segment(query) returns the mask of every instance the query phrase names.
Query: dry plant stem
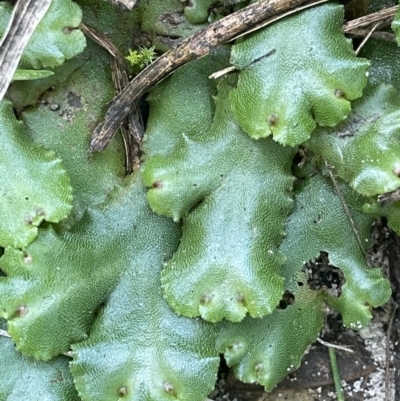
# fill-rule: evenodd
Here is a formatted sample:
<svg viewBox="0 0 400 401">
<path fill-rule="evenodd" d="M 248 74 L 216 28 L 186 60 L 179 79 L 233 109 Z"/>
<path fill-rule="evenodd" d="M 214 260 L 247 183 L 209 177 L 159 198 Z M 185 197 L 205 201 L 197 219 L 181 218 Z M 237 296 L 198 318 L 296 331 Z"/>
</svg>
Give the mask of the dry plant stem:
<svg viewBox="0 0 400 401">
<path fill-rule="evenodd" d="M 341 383 L 341 381 L 337 361 L 335 349 L 331 347 L 328 347 L 329 357 L 330 358 L 331 368 L 334 384 L 337 397 L 337 401 L 345 401 L 343 389 Z"/>
<path fill-rule="evenodd" d="M 129 133 L 126 123 L 127 119 L 125 119 L 123 124 L 120 126 L 124 145 L 125 153 L 125 166 L 127 175 L 132 173 L 133 169 L 133 147 L 132 138 Z M 126 86 L 125 82 L 125 78 L 129 83 L 126 72 L 115 57 L 111 57 L 110 63 L 112 74 L 112 80 L 117 91 L 117 93 L 120 93 L 122 89 Z"/>
<path fill-rule="evenodd" d="M 362 252 L 365 257 L 367 256 L 360 238 L 353 219 L 351 215 L 350 211 L 339 186 L 335 176 L 334 177 L 333 171 L 334 167 L 330 165 L 327 161 L 325 161 L 325 165 L 327 169 L 334 186 L 337 193 L 341 201 L 343 207 L 348 218 L 353 231 L 360 248 Z"/>
<path fill-rule="evenodd" d="M 356 28 L 351 28 L 350 33 L 359 36 L 366 37 L 355 52 L 356 56 L 371 36 L 378 39 L 396 42 L 395 35 L 389 32 L 374 32 L 384 19 L 385 20 L 392 19 L 398 7 L 397 6 L 390 9 L 382 10 L 376 13 L 351 21 L 350 21 L 343 26 L 345 32 L 348 32 L 349 27 L 356 26 L 365 26 L 369 25 L 376 20 L 378 21 L 371 30 L 363 30 Z M 257 25 L 253 28 L 231 39 L 231 41 L 264 27 L 285 17 L 308 8 L 327 1 L 328 0 L 322 0 L 312 4 L 303 6 L 279 16 L 272 18 Z M 225 70 L 222 70 L 213 74 L 209 78 L 216 79 L 235 69 L 234 67 L 229 67 Z"/>
<path fill-rule="evenodd" d="M 382 194 L 378 196 L 378 201 L 382 206 L 386 206 L 391 204 L 400 200 L 400 189 L 395 189 L 397 190 L 388 193 Z"/>
<path fill-rule="evenodd" d="M 229 41 L 231 41 L 235 40 L 243 36 L 251 33 L 258 30 L 279 20 L 286 17 L 314 6 L 317 5 L 324 3 L 331 0 L 319 0 L 315 2 L 301 7 L 296 8 L 285 13 L 269 19 L 258 24 L 251 29 L 236 36 Z"/>
<path fill-rule="evenodd" d="M 350 33 L 354 29 L 367 26 L 377 22 L 383 21 L 387 19 L 392 19 L 398 10 L 398 6 L 394 6 L 386 9 L 384 9 L 378 12 L 374 13 L 349 21 L 343 25 L 344 33 Z"/>
<path fill-rule="evenodd" d="M 0 42 L 0 100 L 4 97 L 16 69 L 18 65 L 24 50 L 35 29 L 47 11 L 51 3 L 51 0 L 18 0 L 13 10 L 9 24 Z"/>
<path fill-rule="evenodd" d="M 119 50 L 110 40 L 104 33 L 91 26 L 81 23 L 79 27 L 80 29 L 85 35 L 105 49 L 110 53 L 110 55 L 117 59 L 119 63 L 124 65 L 125 63 L 123 55 L 121 54 Z"/>
<path fill-rule="evenodd" d="M 355 52 L 355 54 L 357 57 L 362 48 L 367 42 L 368 41 L 372 34 L 380 24 L 380 22 L 377 22 L 371 29 L 367 35 L 363 40 Z"/>
<path fill-rule="evenodd" d="M 188 62 L 207 55 L 214 49 L 226 43 L 235 37 L 250 30 L 259 23 L 279 14 L 298 7 L 306 3 L 315 4 L 320 2 L 301 0 L 261 0 L 219 20 L 197 32 L 161 56 L 146 68 L 140 72 L 122 92 L 114 98 L 103 122 L 98 125 L 92 135 L 89 151 L 101 151 L 107 146 L 116 131 L 135 103 L 154 85 L 166 77 L 181 66 Z"/>
<path fill-rule="evenodd" d="M 129 73 L 123 56 L 118 49 L 104 33 L 92 27 L 81 23 L 80 28 L 83 33 L 106 50 L 111 56 L 110 64 L 112 73 L 112 79 L 117 92 L 120 93 L 129 83 Z M 138 156 L 141 150 L 141 143 L 143 135 L 143 126 L 140 120 L 140 114 L 138 109 L 135 104 L 131 112 L 127 117 L 124 124 L 121 125 L 121 130 L 124 143 L 126 166 L 126 174 L 130 174 L 140 166 L 140 160 Z"/>
<path fill-rule="evenodd" d="M 115 87 L 118 93 L 126 86 L 124 77 L 126 78 L 126 82 L 128 82 L 127 71 L 122 54 L 120 52 L 104 33 L 90 26 L 81 23 L 80 26 L 81 31 L 88 37 L 103 48 L 108 51 L 111 57 L 111 61 L 110 64 L 112 72 L 112 79 Z M 124 125 L 121 126 L 121 131 L 123 139 L 125 152 L 125 158 L 126 174 L 130 174 L 132 171 L 133 162 L 132 151 L 132 146 L 128 131 Z"/>
<path fill-rule="evenodd" d="M 341 350 L 352 353 L 355 352 L 347 346 L 342 346 L 334 344 L 327 342 L 326 342 L 320 338 L 317 338 L 317 341 L 322 344 L 328 347 L 334 348 L 340 350 Z"/>
<path fill-rule="evenodd" d="M 330 0 L 319 0 L 317 2 L 300 7 L 285 13 L 279 15 L 273 18 L 271 18 L 257 25 L 251 29 L 231 39 L 229 42 L 233 41 L 243 36 L 260 29 L 265 27 L 275 22 L 293 14 L 301 11 L 316 5 L 324 3 Z M 219 71 L 214 73 L 209 76 L 210 79 L 217 79 L 227 74 L 236 70 L 236 66 L 231 66 Z"/>
<path fill-rule="evenodd" d="M 7 337 L 7 338 L 11 338 L 11 337 L 8 333 L 7 331 L 0 329 L 0 336 Z"/>
<path fill-rule="evenodd" d="M 393 308 L 391 318 L 388 327 L 387 331 L 386 350 L 386 362 L 385 383 L 385 401 L 390 401 L 390 385 L 389 387 L 390 381 L 390 342 L 392 330 L 393 323 L 397 310 L 398 306 L 395 302 Z"/>
<path fill-rule="evenodd" d="M 235 66 L 231 66 L 226 68 L 225 68 L 219 71 L 215 72 L 209 76 L 209 79 L 217 79 L 227 74 L 236 70 L 236 68 Z"/>
<path fill-rule="evenodd" d="M 396 43 L 396 38 L 394 34 L 390 32 L 378 31 L 374 31 L 376 32 L 372 32 L 371 37 L 378 40 L 392 42 Z M 355 28 L 348 33 L 351 36 L 366 37 L 369 33 L 370 32 L 366 29 Z"/>
</svg>

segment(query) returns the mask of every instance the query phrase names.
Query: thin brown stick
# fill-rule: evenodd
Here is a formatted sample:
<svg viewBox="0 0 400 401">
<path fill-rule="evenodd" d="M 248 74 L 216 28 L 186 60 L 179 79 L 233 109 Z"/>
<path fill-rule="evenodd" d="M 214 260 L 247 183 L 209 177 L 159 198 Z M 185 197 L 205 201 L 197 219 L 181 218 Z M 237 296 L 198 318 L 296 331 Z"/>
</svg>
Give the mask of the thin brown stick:
<svg viewBox="0 0 400 401">
<path fill-rule="evenodd" d="M 317 340 L 320 343 L 328 347 L 333 348 L 344 351 L 351 353 L 355 352 L 347 346 L 338 345 L 327 342 L 318 337 Z"/>
<path fill-rule="evenodd" d="M 79 27 L 82 32 L 88 37 L 95 42 L 108 51 L 110 55 L 117 59 L 120 64 L 125 65 L 125 61 L 123 56 L 118 49 L 104 33 L 95 28 L 85 24 L 81 23 Z"/>
<path fill-rule="evenodd" d="M 294 9 L 262 22 L 251 29 L 231 39 L 229 42 L 233 41 L 243 36 L 251 33 L 265 27 L 286 17 L 314 6 L 320 4 L 321 4 L 326 2 L 330 0 L 318 0 L 317 2 L 300 7 Z M 219 71 L 214 73 L 209 76 L 210 79 L 217 79 L 231 72 L 236 70 L 236 66 L 231 66 Z"/>
<path fill-rule="evenodd" d="M 392 42 L 396 42 L 396 38 L 394 34 L 390 32 L 380 31 L 376 31 L 372 33 L 371 37 L 378 40 Z M 369 33 L 370 32 L 366 29 L 356 28 L 352 30 L 350 30 L 352 31 L 347 33 L 352 36 L 366 37 Z"/>
<path fill-rule="evenodd" d="M 133 105 L 155 84 L 189 61 L 208 55 L 214 49 L 226 43 L 235 37 L 251 29 L 259 23 L 286 11 L 300 6 L 306 3 L 315 4 L 320 2 L 301 0 L 261 0 L 217 21 L 183 41 L 178 45 L 165 53 L 138 74 L 124 90 L 114 98 L 109 109 L 106 114 L 103 122 L 98 125 L 92 135 L 89 151 L 101 151 L 108 145 L 114 134 L 130 111 Z"/>
<path fill-rule="evenodd" d="M 229 41 L 231 41 L 235 40 L 245 35 L 246 35 L 263 28 L 266 26 L 271 24 L 286 17 L 304 10 L 326 2 L 331 0 L 319 0 L 315 2 L 310 4 L 307 4 L 301 7 L 296 8 L 277 16 L 273 18 L 271 18 L 258 24 L 251 29 L 248 30 L 236 36 Z"/>
<path fill-rule="evenodd" d="M 11 337 L 8 333 L 8 332 L 2 329 L 0 329 L 0 336 L 7 337 L 7 338 L 11 338 Z"/>
<path fill-rule="evenodd" d="M 227 74 L 236 70 L 236 68 L 235 66 L 231 66 L 226 68 L 225 68 L 221 70 L 215 72 L 209 76 L 209 79 L 217 79 Z"/>
<path fill-rule="evenodd" d="M 390 342 L 392 330 L 392 328 L 394 320 L 398 306 L 395 302 L 391 317 L 388 327 L 387 331 L 386 352 L 386 362 L 385 383 L 385 401 L 389 401 L 390 399 L 389 391 L 390 391 L 389 385 L 390 381 Z"/>
<path fill-rule="evenodd" d="M 129 174 L 138 169 L 140 165 L 140 159 L 138 155 L 141 151 L 143 132 L 144 132 L 140 117 L 140 112 L 135 104 L 125 120 L 125 123 L 120 126 L 124 143 L 126 166 L 126 174 Z M 104 33 L 95 28 L 81 23 L 80 28 L 85 35 L 109 52 L 111 56 L 111 60 L 110 64 L 112 73 L 112 79 L 117 92 L 120 93 L 129 83 L 129 72 L 123 56 L 118 49 Z"/>
<path fill-rule="evenodd" d="M 111 56 L 110 65 L 112 73 L 112 80 L 117 91 L 119 94 L 127 84 L 124 82 L 129 82 L 126 71 L 120 64 L 117 59 Z M 133 170 L 133 147 L 132 138 L 129 133 L 129 130 L 124 122 L 120 127 L 124 144 L 125 153 L 126 171 L 126 175 L 130 174 Z"/>
<path fill-rule="evenodd" d="M 377 22 L 383 21 L 387 19 L 392 19 L 397 11 L 399 6 L 395 6 L 385 9 L 381 10 L 377 12 L 349 21 L 343 25 L 344 33 L 350 33 L 354 29 L 367 26 Z"/>
<path fill-rule="evenodd" d="M 363 47 L 367 42 L 371 36 L 372 34 L 380 24 L 380 22 L 377 22 L 371 29 L 367 35 L 362 41 L 358 47 L 355 52 L 356 57 L 357 56 Z"/>
<path fill-rule="evenodd" d="M 51 0 L 18 0 L 14 8 L 7 28 L 0 42 L 0 101 L 6 92 L 21 58 L 23 52 L 28 42 L 37 26 L 47 11 L 51 3 Z"/>
<path fill-rule="evenodd" d="M 327 169 L 333 184 L 338 195 L 340 199 L 345 212 L 348 218 L 354 234 L 361 250 L 363 254 L 365 257 L 367 256 L 358 232 L 356 228 L 355 223 L 351 215 L 349 208 L 334 174 L 333 173 L 333 166 L 329 165 L 330 164 L 326 161 L 325 160 L 325 165 Z"/>
<path fill-rule="evenodd" d="M 395 202 L 398 202 L 400 199 L 400 189 L 397 189 L 393 191 L 388 193 L 382 194 L 378 196 L 378 202 L 383 206 L 387 206 Z"/>
</svg>

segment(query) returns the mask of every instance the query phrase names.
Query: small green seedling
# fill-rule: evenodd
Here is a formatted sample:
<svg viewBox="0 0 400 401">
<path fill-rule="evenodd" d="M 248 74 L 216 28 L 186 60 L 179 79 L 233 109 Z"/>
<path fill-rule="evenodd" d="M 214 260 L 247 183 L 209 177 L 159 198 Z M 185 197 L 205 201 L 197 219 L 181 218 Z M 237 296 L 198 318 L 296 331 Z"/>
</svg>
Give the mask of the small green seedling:
<svg viewBox="0 0 400 401">
<path fill-rule="evenodd" d="M 134 50 L 129 49 L 129 55 L 125 57 L 129 64 L 131 71 L 134 75 L 138 74 L 141 70 L 151 63 L 156 57 L 156 53 L 154 51 L 155 47 L 153 46 L 149 48 L 143 47 L 139 47 L 139 50 Z"/>
</svg>

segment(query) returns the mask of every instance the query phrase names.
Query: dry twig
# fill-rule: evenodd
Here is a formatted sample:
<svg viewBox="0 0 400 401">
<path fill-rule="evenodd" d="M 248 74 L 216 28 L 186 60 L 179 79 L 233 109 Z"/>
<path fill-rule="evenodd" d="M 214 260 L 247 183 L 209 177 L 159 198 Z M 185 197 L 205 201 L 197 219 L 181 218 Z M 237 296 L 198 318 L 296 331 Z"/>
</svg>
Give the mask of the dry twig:
<svg viewBox="0 0 400 401">
<path fill-rule="evenodd" d="M 378 12 L 367 15 L 353 20 L 349 21 L 343 25 L 344 32 L 349 33 L 356 28 L 365 27 L 377 22 L 381 22 L 387 19 L 392 19 L 398 10 L 398 6 L 394 6 L 386 9 L 381 10 Z"/>
<path fill-rule="evenodd" d="M 92 135 L 90 146 L 90 151 L 101 151 L 106 147 L 125 118 L 143 94 L 147 92 L 150 88 L 180 67 L 190 61 L 207 55 L 214 49 L 240 36 L 261 28 L 267 24 L 277 20 L 277 16 L 286 12 L 291 14 L 304 8 L 304 2 L 309 7 L 320 4 L 326 0 L 313 1 L 299 0 L 261 0 L 258 2 L 250 5 L 208 26 L 165 53 L 137 75 L 125 89 L 118 95 L 114 99 L 102 122 L 96 128 Z M 350 32 L 354 29 L 384 20 L 393 17 L 398 7 L 393 7 L 349 22 L 344 25 L 344 32 Z"/>
<path fill-rule="evenodd" d="M 142 139 L 144 131 L 140 116 L 140 112 L 135 104 L 131 111 L 121 126 L 121 130 L 125 148 L 126 174 L 129 174 L 138 169 L 140 165 L 139 155 L 141 151 Z M 124 58 L 118 49 L 104 33 L 92 27 L 81 23 L 80 28 L 83 33 L 102 47 L 111 55 L 111 61 L 112 79 L 118 94 L 129 84 L 128 71 Z"/>
<path fill-rule="evenodd" d="M 334 348 L 340 350 L 352 353 L 355 352 L 347 346 L 343 346 L 330 343 L 326 342 L 320 338 L 318 336 L 317 341 L 320 343 L 328 347 Z"/>
<path fill-rule="evenodd" d="M 380 22 L 377 22 L 371 29 L 366 36 L 362 41 L 355 52 L 356 57 L 357 56 L 363 47 L 369 39 L 373 33 L 380 24 Z"/>
<path fill-rule="evenodd" d="M 9 24 L 0 42 L 0 101 L 6 92 L 21 58 L 23 52 L 28 42 L 37 26 L 47 11 L 51 3 L 51 0 L 43 0 L 39 1 L 31 0 L 18 0 L 13 9 Z"/>
<path fill-rule="evenodd" d="M 321 4 L 326 2 L 330 0 L 319 0 L 317 2 L 303 6 L 279 15 L 275 17 L 262 22 L 251 29 L 231 39 L 229 42 L 233 41 L 243 36 L 251 33 L 267 26 L 284 18 L 293 14 L 314 6 L 320 4 Z M 215 72 L 208 77 L 211 79 L 217 79 L 227 74 L 236 70 L 236 66 L 231 66 L 226 68 L 219 71 Z"/>
<path fill-rule="evenodd" d="M 228 42 L 233 38 L 252 29 L 256 25 L 279 14 L 303 5 L 308 0 L 261 0 L 219 20 L 197 32 L 192 36 L 165 53 L 138 74 L 122 92 L 114 98 L 103 122 L 98 125 L 93 133 L 90 145 L 90 151 L 101 151 L 107 146 L 124 119 L 129 113 L 133 105 L 137 103 L 141 96 L 157 83 L 186 63 L 193 60 L 207 55 L 214 49 Z M 320 4 L 320 1 L 307 2 L 311 5 Z"/>
<path fill-rule="evenodd" d="M 2 329 L 0 329 L 0 336 L 7 337 L 7 338 L 11 338 L 11 337 L 8 333 L 8 332 Z"/>
<path fill-rule="evenodd" d="M 383 206 L 387 206 L 391 204 L 400 200 L 400 189 L 395 189 L 397 190 L 388 193 L 382 194 L 378 196 L 378 202 Z"/>
<path fill-rule="evenodd" d="M 372 38 L 379 40 L 391 42 L 396 42 L 396 38 L 394 34 L 390 32 L 380 31 L 373 31 L 371 35 Z M 369 30 L 365 29 L 357 28 L 353 29 L 348 33 L 352 36 L 366 37 L 369 33 Z"/>
<path fill-rule="evenodd" d="M 354 221 L 351 215 L 349 208 L 339 185 L 333 172 L 334 167 L 330 165 L 327 161 L 325 161 L 325 165 L 327 169 L 333 184 L 338 195 L 341 201 L 343 207 L 348 218 L 354 234 L 359 245 L 360 249 L 365 257 L 367 256 L 365 251 Z"/>
<path fill-rule="evenodd" d="M 286 17 L 304 10 L 326 2 L 331 0 L 318 0 L 316 2 L 304 5 L 304 6 L 293 9 L 262 22 L 261 23 L 256 25 L 252 28 L 232 38 L 229 42 L 233 41 L 241 37 L 249 34 L 265 27 L 269 25 Z"/>
</svg>

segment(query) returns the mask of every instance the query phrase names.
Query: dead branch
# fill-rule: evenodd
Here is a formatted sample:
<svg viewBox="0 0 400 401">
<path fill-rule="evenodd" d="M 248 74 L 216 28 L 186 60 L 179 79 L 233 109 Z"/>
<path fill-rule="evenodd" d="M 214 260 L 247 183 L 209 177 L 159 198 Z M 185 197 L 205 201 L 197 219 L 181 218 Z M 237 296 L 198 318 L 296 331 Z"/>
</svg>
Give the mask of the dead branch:
<svg viewBox="0 0 400 401">
<path fill-rule="evenodd" d="M 226 43 L 236 36 L 252 29 L 255 25 L 286 11 L 294 9 L 306 3 L 313 5 L 321 2 L 302 0 L 261 0 L 211 24 L 206 28 L 197 32 L 161 56 L 146 68 L 140 72 L 120 94 L 115 97 L 103 121 L 96 128 L 92 135 L 89 151 L 101 151 L 106 147 L 125 118 L 129 113 L 134 104 L 154 85 L 183 65 L 188 62 L 207 55 L 214 49 Z"/>
<path fill-rule="evenodd" d="M 349 33 L 353 30 L 357 28 L 363 27 L 379 22 L 389 19 L 393 18 L 397 11 L 399 6 L 396 6 L 381 10 L 378 12 L 374 13 L 349 21 L 343 25 L 344 32 Z"/>
<path fill-rule="evenodd" d="M 358 48 L 356 49 L 355 54 L 357 56 L 358 56 L 360 52 L 367 42 L 372 35 L 375 30 L 377 29 L 380 24 L 380 22 L 376 22 L 373 27 L 370 29 L 368 33 L 362 41 Z"/>
<path fill-rule="evenodd" d="M 378 40 L 392 42 L 396 42 L 396 38 L 394 33 L 389 32 L 381 31 L 376 31 L 372 33 L 371 37 Z M 366 37 L 370 32 L 370 30 L 364 29 L 356 28 L 351 30 L 348 34 L 351 36 Z"/>
<path fill-rule="evenodd" d="M 127 175 L 138 169 L 140 165 L 139 153 L 141 152 L 141 141 L 144 133 L 139 111 L 137 105 L 133 105 L 132 109 L 125 120 L 125 124 L 121 124 L 121 131 L 123 139 L 125 151 L 126 171 Z M 107 51 L 111 55 L 111 60 L 110 64 L 112 73 L 112 79 L 117 93 L 120 93 L 129 83 L 129 73 L 123 56 L 118 49 L 104 33 L 93 27 L 81 23 L 80 28 L 84 34 Z"/>
<path fill-rule="evenodd" d="M 398 202 L 400 199 L 400 189 L 397 189 L 391 192 L 382 194 L 378 196 L 378 202 L 383 206 L 387 206 L 395 202 Z"/>
<path fill-rule="evenodd" d="M 6 92 L 21 58 L 23 52 L 28 42 L 37 26 L 47 11 L 51 3 L 51 0 L 43 0 L 39 1 L 33 0 L 18 0 L 13 10 L 9 24 L 0 42 L 0 101 Z"/>
</svg>

